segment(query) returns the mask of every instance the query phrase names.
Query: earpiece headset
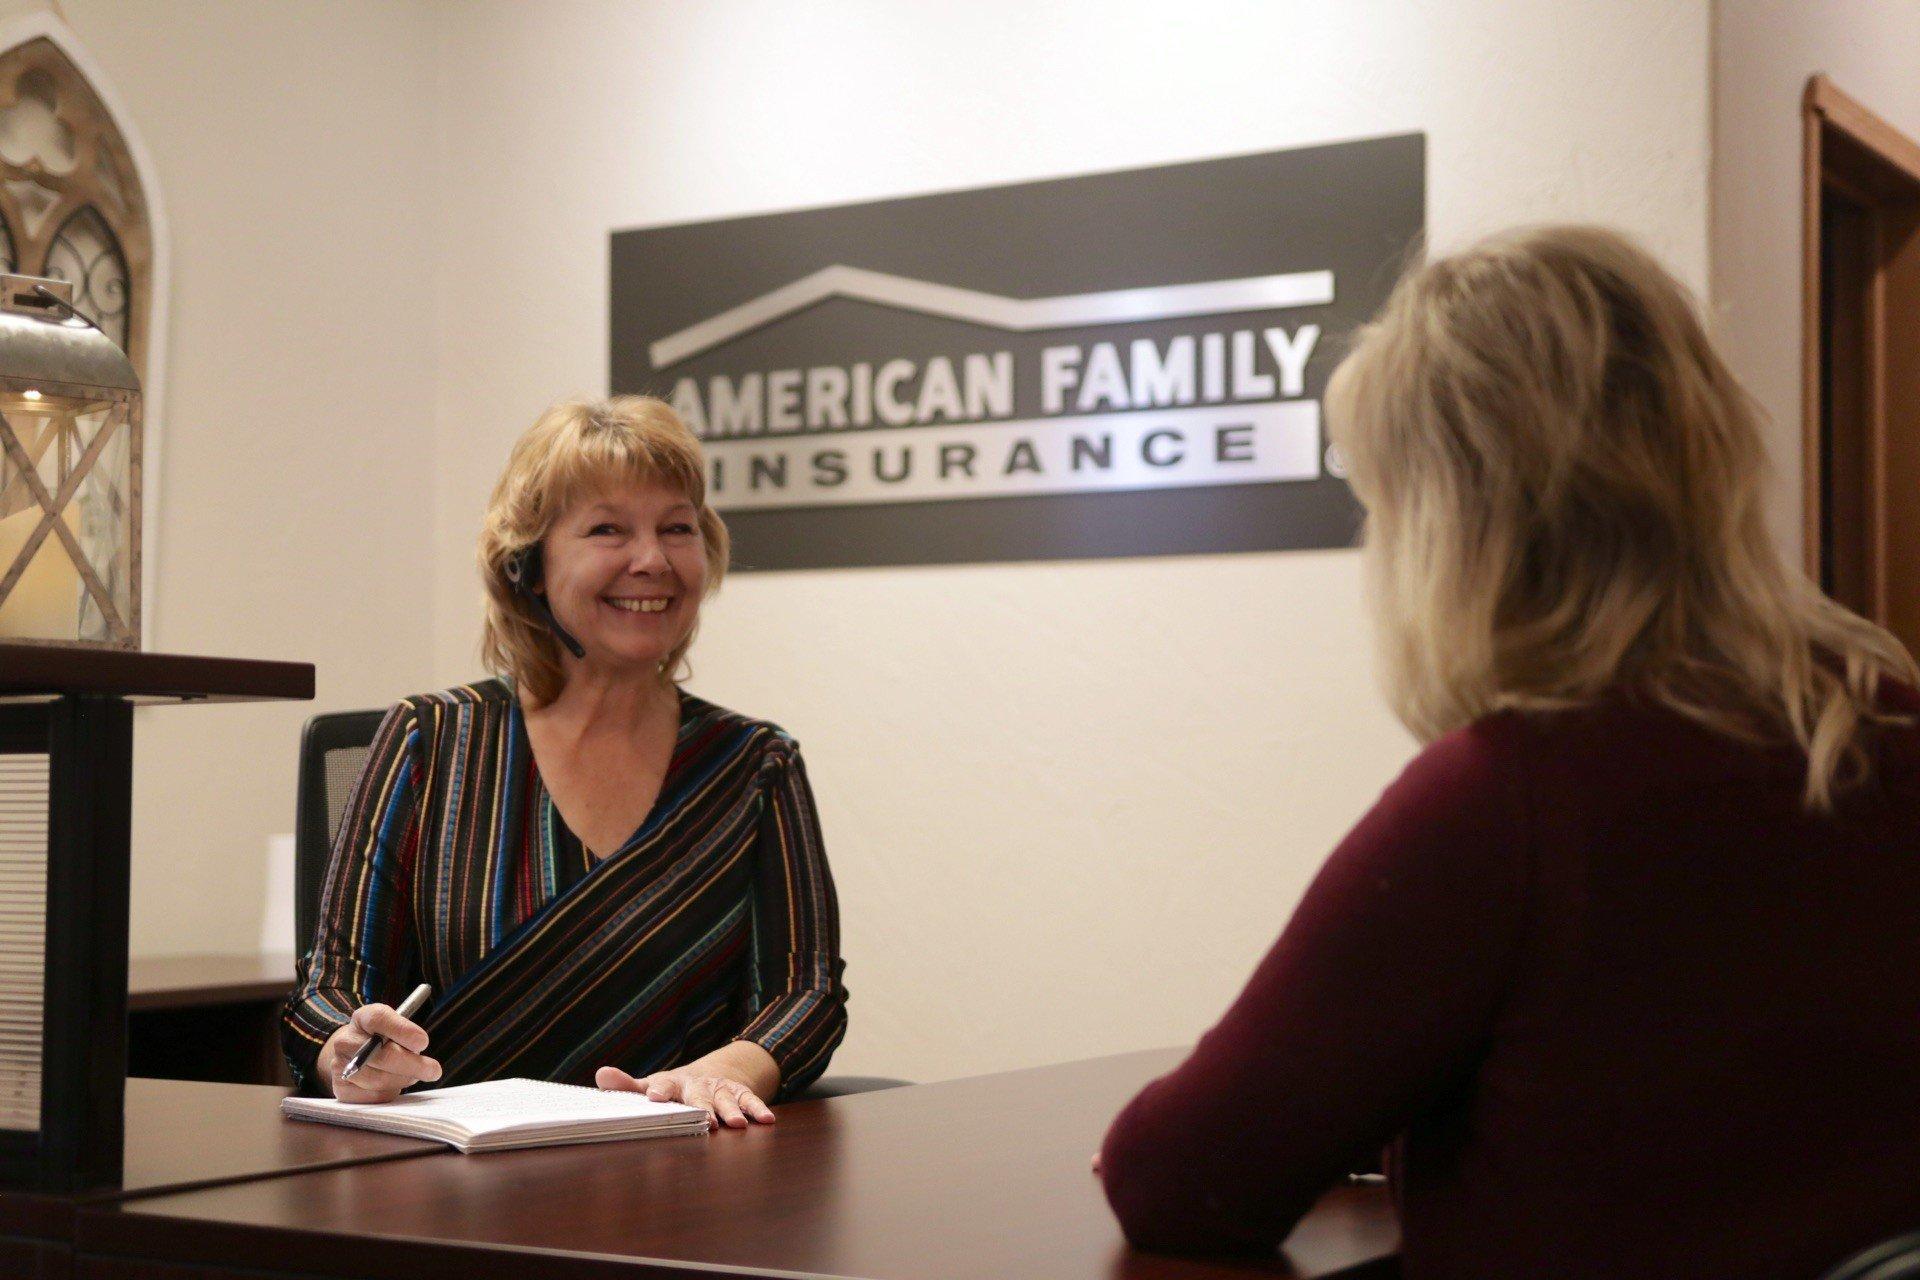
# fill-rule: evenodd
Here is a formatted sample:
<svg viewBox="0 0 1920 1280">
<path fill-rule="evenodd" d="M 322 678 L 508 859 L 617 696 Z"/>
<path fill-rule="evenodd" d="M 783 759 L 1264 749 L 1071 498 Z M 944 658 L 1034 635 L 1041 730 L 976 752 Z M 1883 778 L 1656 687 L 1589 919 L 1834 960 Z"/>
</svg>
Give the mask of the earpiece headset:
<svg viewBox="0 0 1920 1280">
<path fill-rule="evenodd" d="M 558 621 L 539 587 L 542 574 L 542 550 L 537 543 L 515 551 L 507 557 L 503 569 L 506 578 L 516 591 L 524 597 L 536 613 L 575 658 L 585 658 L 584 647 Z"/>
</svg>

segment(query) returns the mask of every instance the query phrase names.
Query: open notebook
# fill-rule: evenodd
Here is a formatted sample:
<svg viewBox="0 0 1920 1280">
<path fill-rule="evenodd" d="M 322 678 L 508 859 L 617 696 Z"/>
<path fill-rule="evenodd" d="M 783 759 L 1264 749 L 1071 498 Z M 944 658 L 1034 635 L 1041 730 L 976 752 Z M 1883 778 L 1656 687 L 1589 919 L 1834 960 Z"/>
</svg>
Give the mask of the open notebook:
<svg viewBox="0 0 1920 1280">
<path fill-rule="evenodd" d="M 645 1095 L 523 1079 L 507 1079 L 405 1094 L 386 1104 L 350 1104 L 331 1099 L 288 1097 L 280 1104 L 284 1116 L 447 1142 L 465 1154 L 514 1148 L 702 1133 L 709 1128 L 705 1109 L 647 1099 Z"/>
</svg>

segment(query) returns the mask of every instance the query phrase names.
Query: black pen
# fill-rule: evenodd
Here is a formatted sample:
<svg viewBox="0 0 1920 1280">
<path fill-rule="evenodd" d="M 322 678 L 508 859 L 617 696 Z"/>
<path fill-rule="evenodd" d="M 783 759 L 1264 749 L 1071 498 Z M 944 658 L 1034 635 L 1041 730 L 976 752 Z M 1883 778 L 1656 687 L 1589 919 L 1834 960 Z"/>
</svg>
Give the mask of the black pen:
<svg viewBox="0 0 1920 1280">
<path fill-rule="evenodd" d="M 338 1074 L 341 1080 L 351 1079 L 387 1040 L 384 1035 L 375 1034 L 356 1052 Z M 410 1019 L 425 1003 L 432 993 L 429 984 L 422 983 L 403 1001 L 396 1011 L 401 1018 Z"/>
</svg>

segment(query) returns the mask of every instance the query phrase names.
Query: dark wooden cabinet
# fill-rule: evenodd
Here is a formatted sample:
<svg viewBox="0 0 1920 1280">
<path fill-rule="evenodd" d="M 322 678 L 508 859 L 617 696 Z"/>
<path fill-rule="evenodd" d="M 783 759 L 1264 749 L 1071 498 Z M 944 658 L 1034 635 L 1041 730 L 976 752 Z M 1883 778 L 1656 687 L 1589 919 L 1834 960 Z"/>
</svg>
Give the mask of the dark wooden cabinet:
<svg viewBox="0 0 1920 1280">
<path fill-rule="evenodd" d="M 242 1084 L 292 1085 L 279 1045 L 280 1012 L 293 983 L 294 963 L 292 955 L 239 954 L 134 958 L 129 967 L 127 1056 L 129 1076 Z"/>
<path fill-rule="evenodd" d="M 128 1022 L 128 907 L 134 704 L 140 703 L 312 698 L 313 666 L 21 643 L 0 643 L 0 862 L 0 1154 L 0 1185 L 60 1193 L 114 1187 L 121 1179 Z"/>
</svg>

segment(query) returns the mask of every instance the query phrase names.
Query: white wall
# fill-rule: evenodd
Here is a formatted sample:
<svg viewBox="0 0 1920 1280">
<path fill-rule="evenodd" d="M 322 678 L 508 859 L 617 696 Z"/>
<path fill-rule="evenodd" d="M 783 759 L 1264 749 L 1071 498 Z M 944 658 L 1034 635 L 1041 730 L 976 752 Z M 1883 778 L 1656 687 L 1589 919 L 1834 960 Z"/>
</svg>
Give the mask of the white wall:
<svg viewBox="0 0 1920 1280">
<path fill-rule="evenodd" d="M 1809 76 L 1823 71 L 1844 91 L 1912 137 L 1920 138 L 1920 5 L 1873 0 L 1826 0 L 1812 5 L 1789 0 L 1717 0 L 1713 24 L 1712 291 L 1719 335 L 1730 360 L 1770 415 L 1770 445 L 1776 469 L 1768 508 L 1778 540 L 1798 564 L 1801 551 L 1802 95 Z"/>
<path fill-rule="evenodd" d="M 1440 247 L 1519 220 L 1581 218 L 1639 232 L 1696 288 L 1706 284 L 1707 0 L 1564 3 L 1129 2 L 841 3 L 484 3 L 438 13 L 438 114 L 434 678 L 445 683 L 473 675 L 478 608 L 470 551 L 480 509 L 510 440 L 553 398 L 606 388 L 607 234 L 612 228 L 899 195 L 1413 130 L 1429 133 L 1430 227 Z M 739 576 L 712 607 L 696 658 L 696 691 L 785 724 L 806 745 L 842 893 L 853 1029 L 838 1066 L 932 1078 L 1187 1040 L 1216 1015 L 1284 920 L 1317 864 L 1411 751 L 1373 692 L 1355 555 L 1342 552 Z"/>
<path fill-rule="evenodd" d="M 301 5 L 230 0 L 63 0 L 64 16 L 100 65 L 150 150 L 171 216 L 172 288 L 162 466 L 148 481 L 160 511 L 153 650 L 313 661 L 318 667 L 318 704 L 168 707 L 137 717 L 132 944 L 135 953 L 253 951 L 259 943 L 266 835 L 292 830 L 297 730 L 313 709 L 375 704 L 430 681 L 432 398 L 430 206 L 431 11 L 370 0 Z"/>
<path fill-rule="evenodd" d="M 1707 275 L 1708 0 L 1186 3 L 746 3 L 64 0 L 65 14 L 106 70 L 154 154 L 172 214 L 173 304 L 156 649 L 315 660 L 323 707 L 369 705 L 476 674 L 472 535 L 510 439 L 551 399 L 606 388 L 607 233 L 613 228 L 1144 165 L 1407 130 L 1429 133 L 1429 224 L 1440 247 L 1519 220 L 1593 218 L 1640 232 L 1697 287 Z M 931 1078 L 1186 1040 L 1218 1014 L 1325 854 L 1412 750 L 1375 696 L 1353 552 L 739 576 L 714 605 L 695 657 L 697 691 L 788 725 L 806 744 L 843 898 L 854 1027 L 839 1067 Z M 140 718 L 133 940 L 137 952 L 246 950 L 258 936 L 263 838 L 291 825 L 295 729 L 309 707 L 159 709 Z"/>
</svg>

